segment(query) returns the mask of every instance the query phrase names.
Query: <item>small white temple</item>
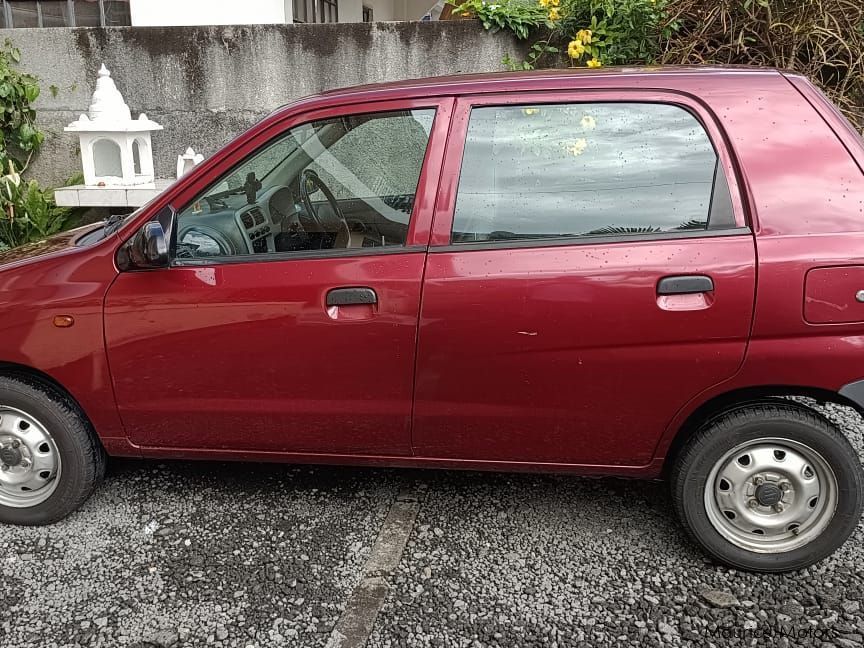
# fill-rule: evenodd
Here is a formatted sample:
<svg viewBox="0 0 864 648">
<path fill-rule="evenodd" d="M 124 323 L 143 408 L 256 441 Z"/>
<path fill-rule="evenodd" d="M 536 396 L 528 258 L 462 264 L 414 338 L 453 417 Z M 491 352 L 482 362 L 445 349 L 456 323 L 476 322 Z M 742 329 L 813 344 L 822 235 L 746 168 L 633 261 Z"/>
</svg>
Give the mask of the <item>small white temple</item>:
<svg viewBox="0 0 864 648">
<path fill-rule="evenodd" d="M 183 155 L 178 156 L 176 171 L 176 178 L 180 178 L 203 161 L 204 156 L 195 152 L 193 148 L 188 147 Z"/>
<path fill-rule="evenodd" d="M 147 185 L 154 183 L 154 172 L 151 139 L 151 132 L 162 130 L 162 126 L 152 121 L 143 113 L 136 119 L 132 119 L 130 111 L 104 63 L 98 73 L 98 79 L 88 112 L 66 127 L 64 131 L 77 133 L 79 137 L 85 185 L 89 187 L 120 187 Z"/>
</svg>

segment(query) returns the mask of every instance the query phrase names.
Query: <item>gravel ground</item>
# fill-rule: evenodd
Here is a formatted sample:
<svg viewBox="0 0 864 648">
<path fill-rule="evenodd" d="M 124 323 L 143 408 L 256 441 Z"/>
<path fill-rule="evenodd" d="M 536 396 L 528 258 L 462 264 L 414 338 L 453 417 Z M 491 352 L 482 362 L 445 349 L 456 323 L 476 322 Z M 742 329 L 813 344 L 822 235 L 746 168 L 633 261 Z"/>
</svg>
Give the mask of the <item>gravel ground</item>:
<svg viewBox="0 0 864 648">
<path fill-rule="evenodd" d="M 429 491 L 394 582 L 396 588 L 379 616 L 368 646 L 509 646 L 666 646 L 670 645 L 861 646 L 864 627 L 864 523 L 836 555 L 805 571 L 779 576 L 748 574 L 712 565 L 677 525 L 665 484 L 612 480 L 597 481 L 545 476 L 487 475 L 464 473 L 428 473 Z M 829 406 L 826 413 L 846 431 L 864 458 L 861 421 L 852 410 Z"/>
<path fill-rule="evenodd" d="M 398 473 L 350 470 L 325 470 L 249 464 L 112 462 L 107 480 L 81 512 L 56 525 L 38 528 L 0 527 L 2 582 L 0 586 L 0 647 L 129 646 L 209 645 L 220 646 L 322 646 L 344 607 L 399 485 Z"/>
<path fill-rule="evenodd" d="M 407 486 L 427 485 L 413 530 L 367 645 L 371 648 L 411 646 L 587 646 L 623 645 L 860 646 L 864 627 L 864 524 L 836 555 L 802 572 L 783 576 L 752 575 L 714 566 L 689 542 L 675 520 L 664 484 L 564 477 L 177 462 L 165 463 L 112 461 L 107 481 L 80 512 L 52 528 L 0 527 L 0 643 L 1 647 L 104 646 L 323 646 L 362 575 L 362 568 L 398 492 Z M 826 413 L 842 426 L 864 457 L 863 427 L 853 412 L 832 406 Z"/>
</svg>

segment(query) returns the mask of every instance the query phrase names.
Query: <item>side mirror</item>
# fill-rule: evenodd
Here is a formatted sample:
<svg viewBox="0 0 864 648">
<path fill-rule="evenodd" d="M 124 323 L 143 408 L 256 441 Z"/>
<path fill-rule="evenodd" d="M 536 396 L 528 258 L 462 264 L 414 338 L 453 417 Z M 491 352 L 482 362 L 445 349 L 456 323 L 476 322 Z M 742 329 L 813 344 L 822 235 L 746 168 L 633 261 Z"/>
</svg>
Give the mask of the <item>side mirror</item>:
<svg viewBox="0 0 864 648">
<path fill-rule="evenodd" d="M 169 266 L 169 247 L 167 237 L 161 223 L 157 221 L 150 221 L 145 223 L 137 233 L 120 249 L 117 260 L 121 270 L 165 268 Z"/>
</svg>

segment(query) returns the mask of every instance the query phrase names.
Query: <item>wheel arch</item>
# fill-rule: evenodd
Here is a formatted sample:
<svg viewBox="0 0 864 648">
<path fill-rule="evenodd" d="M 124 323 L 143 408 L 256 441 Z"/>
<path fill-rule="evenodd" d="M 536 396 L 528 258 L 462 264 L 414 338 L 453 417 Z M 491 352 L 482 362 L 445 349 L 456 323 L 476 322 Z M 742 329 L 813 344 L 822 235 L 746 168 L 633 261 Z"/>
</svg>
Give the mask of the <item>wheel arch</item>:
<svg viewBox="0 0 864 648">
<path fill-rule="evenodd" d="M 712 397 L 695 408 L 678 428 L 667 448 L 663 457 L 662 474 L 666 478 L 679 453 L 686 443 L 702 426 L 713 418 L 731 409 L 752 403 L 797 397 L 813 399 L 821 404 L 831 403 L 852 408 L 864 419 L 864 404 L 848 397 L 840 392 L 818 387 L 785 385 L 769 385 L 735 389 Z M 814 411 L 807 403 L 796 402 L 798 406 Z"/>
<path fill-rule="evenodd" d="M 0 361 L 0 376 L 12 378 L 20 377 L 34 381 L 58 393 L 70 401 L 80 413 L 92 430 L 96 430 L 93 422 L 80 402 L 64 385 L 48 374 L 33 367 L 17 363 L 5 361 Z"/>
</svg>

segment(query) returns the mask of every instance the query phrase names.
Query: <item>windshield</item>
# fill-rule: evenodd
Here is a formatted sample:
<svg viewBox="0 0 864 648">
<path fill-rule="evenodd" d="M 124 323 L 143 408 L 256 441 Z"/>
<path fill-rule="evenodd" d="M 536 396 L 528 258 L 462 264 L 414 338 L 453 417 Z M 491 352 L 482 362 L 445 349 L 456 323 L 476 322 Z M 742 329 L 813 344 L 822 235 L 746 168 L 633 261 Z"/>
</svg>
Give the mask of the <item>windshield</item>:
<svg viewBox="0 0 864 648">
<path fill-rule="evenodd" d="M 300 146 L 300 142 L 293 139 L 286 139 L 283 146 L 267 147 L 258 154 L 244 163 L 241 171 L 236 171 L 224 179 L 223 183 L 217 184 L 217 189 L 226 192 L 232 192 L 243 187 L 250 173 L 254 173 L 257 180 L 264 181 L 295 153 Z"/>
</svg>

